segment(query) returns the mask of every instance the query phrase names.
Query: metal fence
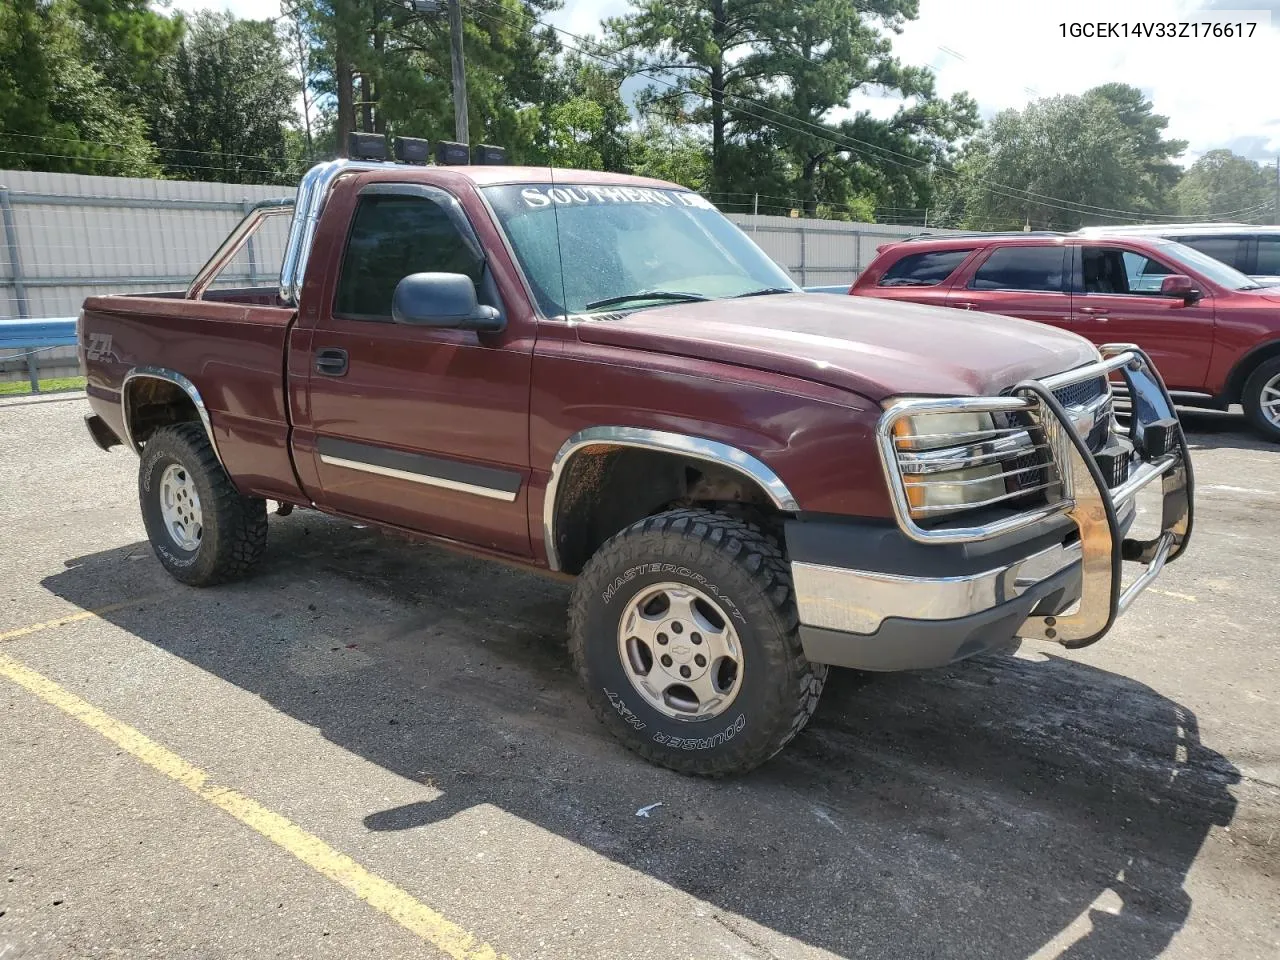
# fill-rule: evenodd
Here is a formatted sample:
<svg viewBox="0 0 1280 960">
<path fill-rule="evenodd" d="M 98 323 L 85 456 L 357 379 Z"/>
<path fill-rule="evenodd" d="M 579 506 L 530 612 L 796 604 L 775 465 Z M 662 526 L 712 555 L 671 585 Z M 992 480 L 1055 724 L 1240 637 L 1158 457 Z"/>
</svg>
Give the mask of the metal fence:
<svg viewBox="0 0 1280 960">
<path fill-rule="evenodd" d="M 254 202 L 293 193 L 284 187 L 136 179 L 0 170 L 0 321 L 73 317 L 87 296 L 183 288 Z M 849 284 L 874 256 L 876 245 L 924 231 L 907 227 L 734 214 L 730 217 L 802 285 Z M 287 232 L 287 218 L 270 219 L 218 279 L 221 285 L 246 286 L 276 283 Z M 36 349 L 40 376 L 67 376 L 76 374 L 75 348 L 42 344 L 21 350 L 0 348 L 0 380 L 33 377 L 29 362 Z"/>
<path fill-rule="evenodd" d="M 877 246 L 913 235 L 955 232 L 895 225 L 732 214 L 728 217 L 750 235 L 760 247 L 789 272 L 801 286 L 850 285 L 875 256 Z"/>
</svg>

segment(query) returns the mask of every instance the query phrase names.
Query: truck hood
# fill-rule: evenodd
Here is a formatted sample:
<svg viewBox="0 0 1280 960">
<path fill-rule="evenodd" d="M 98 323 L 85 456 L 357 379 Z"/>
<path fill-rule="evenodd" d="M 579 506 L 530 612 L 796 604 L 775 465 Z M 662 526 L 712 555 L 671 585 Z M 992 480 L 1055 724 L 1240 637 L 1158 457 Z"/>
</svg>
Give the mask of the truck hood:
<svg viewBox="0 0 1280 960">
<path fill-rule="evenodd" d="M 1004 316 L 863 297 L 789 294 L 660 306 L 578 324 L 578 336 L 587 342 L 715 361 L 774 372 L 855 392 L 879 404 L 888 397 L 908 395 L 975 396 L 997 395 L 1023 380 L 1059 373 L 1096 360 L 1099 354 L 1089 342 L 1074 334 L 1047 326 Z"/>
</svg>

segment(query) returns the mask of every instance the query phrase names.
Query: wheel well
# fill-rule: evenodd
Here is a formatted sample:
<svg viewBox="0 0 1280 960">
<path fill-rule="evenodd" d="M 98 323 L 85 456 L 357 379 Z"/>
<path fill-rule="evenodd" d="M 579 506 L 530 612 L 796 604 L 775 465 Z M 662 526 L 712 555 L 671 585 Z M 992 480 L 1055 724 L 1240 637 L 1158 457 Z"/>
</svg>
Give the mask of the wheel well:
<svg viewBox="0 0 1280 960">
<path fill-rule="evenodd" d="M 782 514 L 759 484 L 734 469 L 678 454 L 637 448 L 602 446 L 582 450 L 568 462 L 557 486 L 553 533 L 561 571 L 577 575 L 603 542 L 636 521 L 681 506 L 703 506 L 741 515 L 762 526 L 767 534 L 780 538 Z"/>
<path fill-rule="evenodd" d="M 144 444 L 159 428 L 177 423 L 202 420 L 194 402 L 182 387 L 172 381 L 151 377 L 138 377 L 128 383 L 124 400 L 124 414 L 126 427 L 135 446 Z"/>
<path fill-rule="evenodd" d="M 1236 403 L 1241 402 L 1244 386 L 1249 377 L 1261 364 L 1280 355 L 1280 341 L 1275 341 L 1254 349 L 1239 361 L 1229 377 L 1225 390 L 1225 398 L 1228 403 Z"/>
</svg>

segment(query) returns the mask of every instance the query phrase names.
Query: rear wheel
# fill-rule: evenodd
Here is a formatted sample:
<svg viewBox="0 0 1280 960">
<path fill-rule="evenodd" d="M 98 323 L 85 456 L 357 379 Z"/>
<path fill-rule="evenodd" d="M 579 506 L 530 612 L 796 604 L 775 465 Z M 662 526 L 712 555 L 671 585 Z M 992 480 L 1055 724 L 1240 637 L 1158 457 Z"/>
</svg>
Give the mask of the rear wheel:
<svg viewBox="0 0 1280 960">
<path fill-rule="evenodd" d="M 1250 376 L 1244 386 L 1241 401 L 1247 416 L 1255 430 L 1270 440 L 1280 442 L 1280 356 L 1263 362 Z"/>
<path fill-rule="evenodd" d="M 158 429 L 145 444 L 140 461 L 139 492 L 143 520 L 154 551 L 164 568 L 179 581 L 196 586 L 206 586 L 239 578 L 250 570 L 266 549 L 267 525 L 265 500 L 240 496 L 222 467 L 201 424 L 183 423 Z"/>
<path fill-rule="evenodd" d="M 713 777 L 741 773 L 760 765 L 783 748 L 805 725 L 816 707 L 828 668 L 807 662 L 802 653 L 789 570 L 779 548 L 755 526 L 720 513 L 691 509 L 662 514 L 639 522 L 608 541 L 589 562 L 575 585 L 570 620 L 570 650 L 594 709 L 613 734 L 649 761 L 683 772 Z"/>
</svg>

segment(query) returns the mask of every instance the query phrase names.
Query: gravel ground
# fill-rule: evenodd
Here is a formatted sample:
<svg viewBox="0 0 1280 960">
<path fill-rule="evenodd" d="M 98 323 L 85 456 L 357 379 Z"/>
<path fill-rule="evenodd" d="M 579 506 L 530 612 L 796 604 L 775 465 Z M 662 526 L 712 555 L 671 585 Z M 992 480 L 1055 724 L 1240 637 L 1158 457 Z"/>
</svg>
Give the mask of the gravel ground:
<svg viewBox="0 0 1280 960">
<path fill-rule="evenodd" d="M 837 671 L 811 726 L 782 756 L 746 778 L 712 784 L 653 769 L 615 744 L 588 712 L 566 658 L 564 583 L 399 540 L 310 512 L 272 519 L 271 548 L 256 577 L 207 592 L 179 586 L 162 572 L 142 534 L 132 454 L 96 450 L 82 428 L 83 399 L 0 404 L 0 656 L 16 660 L 302 830 L 509 958 L 1125 958 L 1275 958 L 1280 952 L 1280 655 L 1273 630 L 1280 601 L 1280 449 L 1252 440 L 1239 416 L 1188 413 L 1199 487 L 1196 541 L 1100 645 L 1074 653 L 1040 643 L 936 672 L 873 677 Z M 0 957 L 400 957 L 443 954 L 227 809 L 215 791 L 195 792 L 63 710 L 0 676 Z M 17 635 L 3 635 L 93 610 L 103 612 Z"/>
</svg>

